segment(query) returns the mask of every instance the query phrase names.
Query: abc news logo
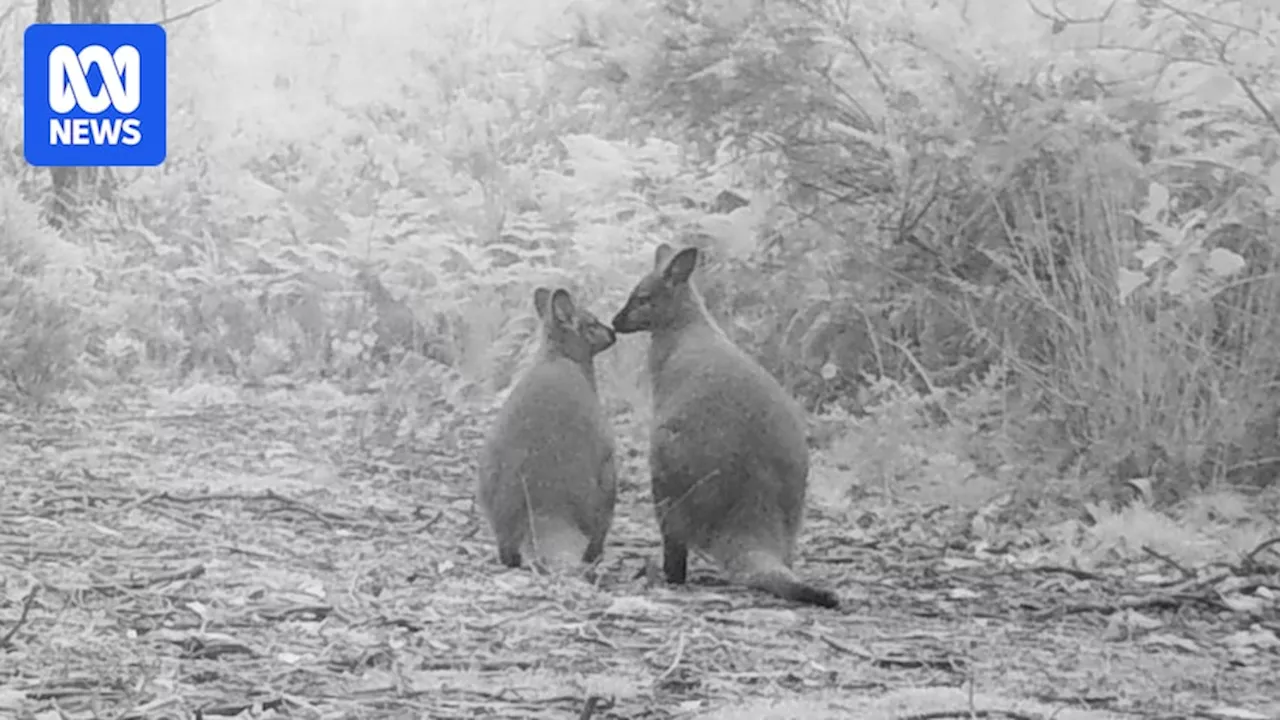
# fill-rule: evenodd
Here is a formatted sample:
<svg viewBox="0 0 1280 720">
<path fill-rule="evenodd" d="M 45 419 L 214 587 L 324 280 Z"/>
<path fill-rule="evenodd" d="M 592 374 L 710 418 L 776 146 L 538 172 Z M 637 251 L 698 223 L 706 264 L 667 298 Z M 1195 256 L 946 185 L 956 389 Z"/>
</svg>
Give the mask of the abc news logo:
<svg viewBox="0 0 1280 720">
<path fill-rule="evenodd" d="M 167 152 L 166 36 L 162 26 L 135 24 L 35 24 L 28 27 L 24 37 L 24 151 L 29 163 L 39 166 L 153 166 L 162 163 Z"/>
<path fill-rule="evenodd" d="M 65 115 L 78 108 L 86 113 L 97 115 L 112 107 L 123 116 L 134 113 L 140 105 L 141 61 L 137 47 L 122 44 L 113 54 L 101 45 L 88 45 L 78 53 L 67 45 L 59 45 L 49 52 L 49 106 L 54 113 Z M 50 118 L 50 145 L 137 145 L 142 139 L 142 122 L 137 118 Z M 91 92 L 86 73 L 95 66 L 102 76 L 102 85 L 98 92 Z"/>
</svg>

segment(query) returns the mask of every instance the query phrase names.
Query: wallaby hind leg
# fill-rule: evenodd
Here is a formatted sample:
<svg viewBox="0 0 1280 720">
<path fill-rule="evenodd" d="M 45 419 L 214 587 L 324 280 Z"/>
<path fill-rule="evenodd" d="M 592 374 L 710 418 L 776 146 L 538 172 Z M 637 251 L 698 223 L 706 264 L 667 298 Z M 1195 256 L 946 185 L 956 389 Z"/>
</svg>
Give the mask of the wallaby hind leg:
<svg viewBox="0 0 1280 720">
<path fill-rule="evenodd" d="M 591 539 L 583 554 L 582 558 L 583 562 L 589 564 L 594 563 L 602 556 L 605 538 L 601 537 Z"/>
<path fill-rule="evenodd" d="M 667 582 L 671 584 L 682 584 L 686 583 L 688 552 L 687 545 L 669 536 L 663 536 L 663 554 L 664 562 L 663 567 Z"/>
<path fill-rule="evenodd" d="M 499 559 L 502 564 L 509 568 L 517 568 L 521 566 L 522 560 L 520 549 L 515 546 L 499 545 Z"/>
</svg>

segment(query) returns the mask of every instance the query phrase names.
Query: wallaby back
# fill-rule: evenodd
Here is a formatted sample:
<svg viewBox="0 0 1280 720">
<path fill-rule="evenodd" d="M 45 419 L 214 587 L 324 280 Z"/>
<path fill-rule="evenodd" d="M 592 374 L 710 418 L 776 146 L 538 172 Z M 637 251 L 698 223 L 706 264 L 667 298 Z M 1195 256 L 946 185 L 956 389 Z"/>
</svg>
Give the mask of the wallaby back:
<svg viewBox="0 0 1280 720">
<path fill-rule="evenodd" d="M 685 582 L 689 547 L 707 551 L 736 581 L 786 599 L 833 608 L 840 604 L 835 594 L 800 581 L 791 570 L 796 540 L 802 525 L 809 465 L 804 422 L 798 406 L 768 372 L 730 341 L 711 318 L 690 278 L 698 260 L 696 248 L 674 249 L 664 243 L 656 250 L 654 270 L 641 279 L 611 324 L 618 333 L 650 331 L 649 365 L 654 405 L 650 444 L 650 466 L 654 500 L 664 547 L 664 570 L 669 583 Z"/>
<path fill-rule="evenodd" d="M 530 551 L 537 560 L 548 565 L 563 566 L 598 560 L 613 519 L 616 496 L 616 477 L 613 435 L 597 396 L 593 357 L 615 344 L 615 333 L 584 308 L 576 307 L 567 290 L 538 288 L 533 296 L 542 327 L 542 339 L 535 363 L 514 387 L 487 436 L 480 459 L 477 501 L 494 531 L 500 561 L 511 568 L 521 565 L 523 554 Z"/>
</svg>

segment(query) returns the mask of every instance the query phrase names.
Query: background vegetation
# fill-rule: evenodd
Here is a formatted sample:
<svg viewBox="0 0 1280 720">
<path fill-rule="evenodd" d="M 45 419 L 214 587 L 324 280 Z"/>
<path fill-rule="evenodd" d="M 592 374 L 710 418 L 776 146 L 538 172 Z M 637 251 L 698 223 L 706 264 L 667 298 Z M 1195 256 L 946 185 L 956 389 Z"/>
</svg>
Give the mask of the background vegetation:
<svg viewBox="0 0 1280 720">
<path fill-rule="evenodd" d="M 111 20 L 167 20 L 170 48 L 170 150 L 162 168 L 96 173 L 68 196 L 48 171 L 26 167 L 20 151 L 20 36 L 35 11 L 20 3 L 7 11 L 0 73 L 11 152 L 0 158 L 0 372 L 7 401 L 43 408 L 78 402 L 107 387 L 209 384 L 256 388 L 324 384 L 373 394 L 359 432 L 382 454 L 404 458 L 448 439 L 450 418 L 491 408 L 531 350 L 530 289 L 541 282 L 567 283 L 603 316 L 617 308 L 659 241 L 695 243 L 708 252 L 700 284 L 726 329 L 814 411 L 814 436 L 830 466 L 823 490 L 830 499 L 943 491 L 948 502 L 980 504 L 1009 489 L 1024 509 L 1052 494 L 1087 502 L 1140 500 L 1159 508 L 1224 491 L 1252 495 L 1280 471 L 1279 68 L 1280 11 L 1271 0 L 1136 0 L 1012 3 L 1005 0 L 729 0 L 646 2 L 222 2 L 206 5 L 116 0 Z M 625 340 L 601 361 L 610 409 L 644 416 L 643 343 Z"/>
</svg>

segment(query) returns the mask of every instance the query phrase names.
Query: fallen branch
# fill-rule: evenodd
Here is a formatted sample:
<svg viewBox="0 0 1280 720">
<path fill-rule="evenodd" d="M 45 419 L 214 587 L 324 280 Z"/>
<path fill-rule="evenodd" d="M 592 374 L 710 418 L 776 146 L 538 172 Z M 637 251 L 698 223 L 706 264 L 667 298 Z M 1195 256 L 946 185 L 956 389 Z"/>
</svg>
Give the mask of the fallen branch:
<svg viewBox="0 0 1280 720">
<path fill-rule="evenodd" d="M 36 582 L 28 592 L 23 601 L 21 613 L 14 625 L 0 640 L 0 648 L 6 647 L 28 618 L 29 612 L 34 603 L 35 598 L 41 586 Z"/>
</svg>

